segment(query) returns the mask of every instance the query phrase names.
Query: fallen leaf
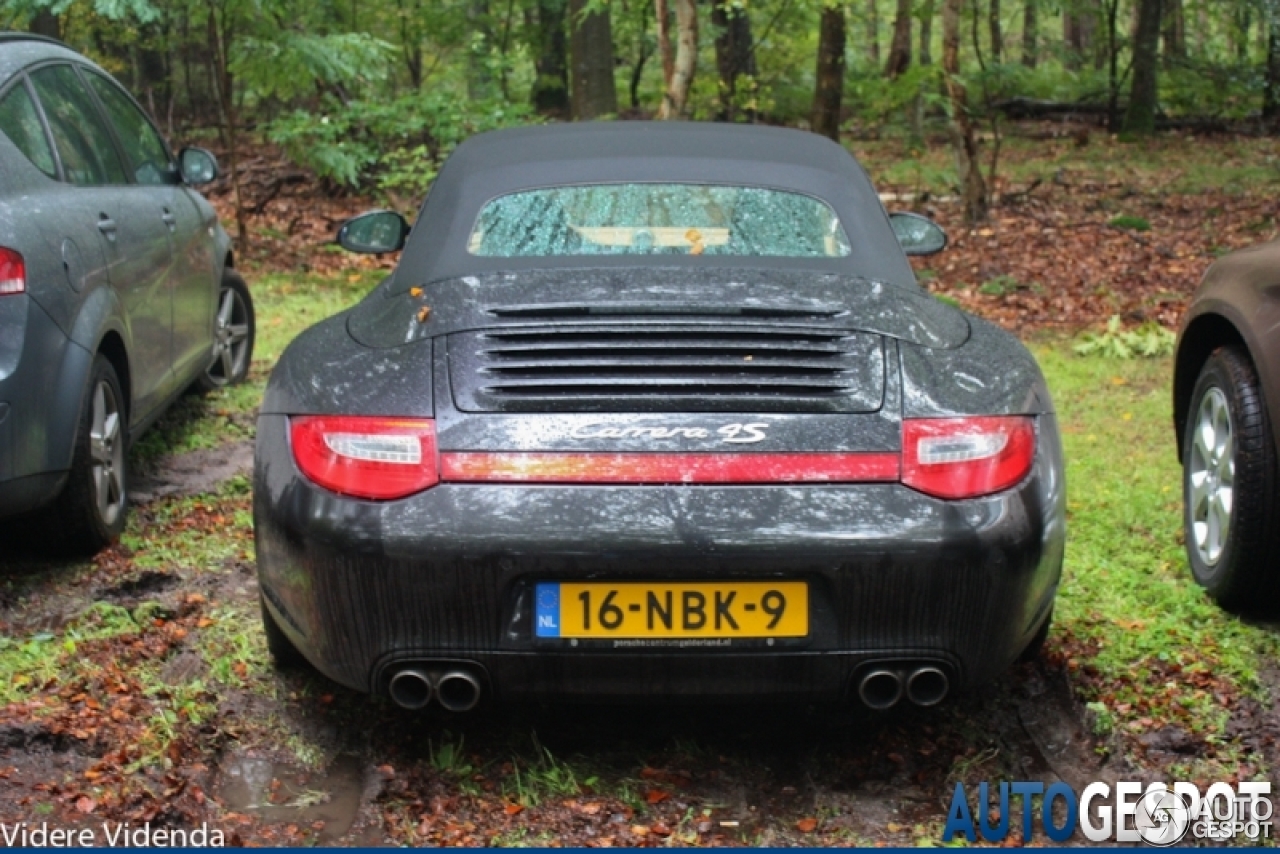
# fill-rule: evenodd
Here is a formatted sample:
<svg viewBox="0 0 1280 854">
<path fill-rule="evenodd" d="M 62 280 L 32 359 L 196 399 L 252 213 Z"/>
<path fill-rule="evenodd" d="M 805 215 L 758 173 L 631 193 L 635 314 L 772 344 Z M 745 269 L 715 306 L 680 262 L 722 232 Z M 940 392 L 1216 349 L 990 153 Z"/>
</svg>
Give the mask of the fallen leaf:
<svg viewBox="0 0 1280 854">
<path fill-rule="evenodd" d="M 803 833 L 811 833 L 816 829 L 818 822 L 816 818 L 806 817 L 796 822 L 796 828 Z"/>
<path fill-rule="evenodd" d="M 668 792 L 656 789 L 651 789 L 646 794 L 646 800 L 649 805 L 657 804 L 669 799 L 670 795 Z"/>
<path fill-rule="evenodd" d="M 96 801 L 86 796 L 81 796 L 76 802 L 75 807 L 77 811 L 83 814 L 90 814 L 96 809 L 97 805 Z"/>
<path fill-rule="evenodd" d="M 506 815 L 511 816 L 519 814 L 524 810 L 524 806 L 516 803 L 510 803 L 503 808 Z"/>
</svg>

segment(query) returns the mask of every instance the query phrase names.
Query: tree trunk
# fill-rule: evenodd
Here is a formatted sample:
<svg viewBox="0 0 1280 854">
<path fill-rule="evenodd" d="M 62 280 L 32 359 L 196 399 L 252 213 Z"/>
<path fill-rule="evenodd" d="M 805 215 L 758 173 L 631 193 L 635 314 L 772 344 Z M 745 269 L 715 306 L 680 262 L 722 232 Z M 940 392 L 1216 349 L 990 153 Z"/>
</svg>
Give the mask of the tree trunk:
<svg viewBox="0 0 1280 854">
<path fill-rule="evenodd" d="M 61 32 L 60 21 L 50 8 L 45 7 L 38 10 L 31 21 L 29 29 L 31 33 L 61 40 Z"/>
<path fill-rule="evenodd" d="M 469 0 L 466 10 L 467 22 L 471 35 L 466 46 L 466 78 L 467 98 L 472 101 L 490 99 L 497 94 L 493 74 L 488 62 L 490 49 L 494 39 L 488 0 Z"/>
<path fill-rule="evenodd" d="M 922 8 L 920 20 L 919 65 L 927 66 L 932 64 L 932 28 L 935 15 L 935 0 L 925 0 Z"/>
<path fill-rule="evenodd" d="M 230 177 L 237 228 L 236 246 L 239 253 L 246 254 L 249 248 L 249 239 L 245 211 L 242 199 L 238 166 L 238 136 L 237 117 L 233 75 L 229 67 L 230 47 L 234 37 L 234 28 L 225 4 L 215 4 L 214 0 L 208 0 L 208 41 L 212 50 L 216 91 L 226 131 Z M 221 5 L 221 21 L 217 6 Z"/>
<path fill-rule="evenodd" d="M 1232 48 L 1236 58 L 1242 64 L 1248 61 L 1248 35 L 1252 20 L 1251 11 L 1248 7 L 1240 6 L 1233 13 L 1234 25 L 1230 30 Z"/>
<path fill-rule="evenodd" d="M 535 79 L 531 95 L 532 104 L 539 113 L 558 118 L 566 118 L 570 112 L 568 65 L 565 26 L 566 0 L 537 0 L 535 33 L 536 37 Z"/>
<path fill-rule="evenodd" d="M 677 41 L 672 74 L 666 89 L 657 118 L 665 120 L 686 118 L 688 114 L 687 103 L 696 67 L 698 36 L 696 0 L 674 0 L 677 26 Z"/>
<path fill-rule="evenodd" d="M 869 57 L 873 66 L 879 66 L 881 62 L 881 54 L 879 36 L 879 17 L 877 0 L 867 0 L 868 45 L 869 49 Z"/>
<path fill-rule="evenodd" d="M 418 31 L 411 27 L 411 18 L 421 14 L 419 6 L 415 3 L 412 12 L 405 9 L 404 0 L 396 0 L 398 13 L 401 48 L 411 85 L 414 91 L 420 90 L 422 85 L 424 68 L 421 40 L 418 36 Z"/>
<path fill-rule="evenodd" d="M 1086 57 L 1092 57 L 1095 68 L 1101 68 L 1099 61 L 1104 58 L 1104 54 L 1095 43 L 1095 38 L 1098 21 L 1098 7 L 1096 3 L 1085 0 L 1070 0 L 1064 11 L 1064 39 L 1067 48 L 1065 63 L 1070 70 L 1080 70 Z"/>
<path fill-rule="evenodd" d="M 653 54 L 654 48 L 648 37 L 648 25 L 650 16 L 643 3 L 637 6 L 639 13 L 637 45 L 638 51 L 636 58 L 633 63 L 629 81 L 629 98 L 630 108 L 635 111 L 640 111 L 639 90 L 645 66 Z"/>
<path fill-rule="evenodd" d="M 1262 111 L 1262 118 L 1266 121 L 1273 122 L 1280 117 L 1280 11 L 1272 9 L 1269 15 L 1269 28 Z"/>
<path fill-rule="evenodd" d="M 667 0 L 655 0 L 654 4 L 657 27 L 657 34 L 658 50 L 662 66 L 664 92 L 670 88 L 674 75 L 675 62 L 673 46 L 670 33 L 670 12 Z"/>
<path fill-rule="evenodd" d="M 898 0 L 894 21 L 893 34 L 884 73 L 890 79 L 896 78 L 909 68 L 911 61 L 911 46 L 912 0 Z"/>
<path fill-rule="evenodd" d="M 1118 31 L 1119 0 L 1104 0 L 1106 28 L 1106 57 L 1108 64 L 1108 130 L 1115 132 L 1120 129 L 1119 102 L 1120 87 L 1119 56 L 1120 51 Z"/>
<path fill-rule="evenodd" d="M 1028 68 L 1036 68 L 1038 59 L 1037 52 L 1037 29 L 1038 25 L 1037 16 L 1037 0 L 1024 0 L 1024 6 L 1021 63 Z"/>
<path fill-rule="evenodd" d="M 1157 78 L 1158 72 L 1157 57 L 1160 32 L 1161 0 L 1140 0 L 1138 10 L 1138 24 L 1136 29 L 1132 67 L 1132 82 L 1129 102 L 1122 129 L 1126 134 L 1149 135 L 1155 131 L 1155 115 L 1157 103 Z"/>
<path fill-rule="evenodd" d="M 719 107 L 716 117 L 718 121 L 732 121 L 736 118 L 737 106 L 736 101 L 738 76 L 754 77 L 757 73 L 749 14 L 745 9 L 732 4 L 729 0 L 714 0 L 711 12 L 711 21 L 715 31 L 715 52 L 719 81 Z M 755 109 L 749 109 L 745 111 L 752 121 L 755 116 Z"/>
<path fill-rule="evenodd" d="M 967 94 L 959 76 L 960 68 L 959 57 L 960 29 L 963 0 L 943 0 L 943 46 L 942 63 L 946 90 L 951 106 L 951 136 L 956 155 L 964 205 L 964 220 L 969 223 L 983 222 L 988 216 L 988 198 L 986 185 L 981 170 L 973 125 L 968 111 Z"/>
<path fill-rule="evenodd" d="M 614 76 L 614 55 L 610 14 L 608 8 L 583 16 L 589 0 L 569 0 L 568 9 L 570 30 L 569 49 L 571 65 L 571 105 L 573 119 L 584 120 L 617 112 L 617 97 Z"/>
<path fill-rule="evenodd" d="M 842 6 L 824 6 L 821 14 L 817 62 L 815 93 L 811 113 L 811 129 L 838 142 L 841 114 L 841 106 L 845 64 L 845 18 Z"/>
<path fill-rule="evenodd" d="M 1162 37 L 1163 43 L 1163 60 L 1166 68 L 1172 67 L 1186 57 L 1186 42 L 1185 19 L 1183 7 L 1183 0 L 1165 0 L 1164 13 L 1164 24 Z"/>
<path fill-rule="evenodd" d="M 1003 48 L 1003 40 L 1001 22 L 1001 9 L 1000 0 L 989 0 L 988 19 L 990 38 L 990 45 L 993 62 L 998 63 L 1002 62 Z"/>
</svg>

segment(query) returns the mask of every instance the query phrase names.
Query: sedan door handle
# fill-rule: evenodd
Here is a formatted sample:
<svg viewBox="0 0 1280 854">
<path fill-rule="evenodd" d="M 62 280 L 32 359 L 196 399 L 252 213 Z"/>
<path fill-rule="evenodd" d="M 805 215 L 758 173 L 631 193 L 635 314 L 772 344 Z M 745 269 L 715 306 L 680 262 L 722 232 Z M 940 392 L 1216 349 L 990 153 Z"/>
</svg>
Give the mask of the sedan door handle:
<svg viewBox="0 0 1280 854">
<path fill-rule="evenodd" d="M 165 208 L 161 217 L 162 221 L 166 224 L 171 232 L 176 230 L 176 218 L 169 209 Z"/>
<path fill-rule="evenodd" d="M 102 213 L 97 224 L 98 229 L 110 240 L 114 240 L 116 235 L 117 226 L 114 220 Z"/>
</svg>

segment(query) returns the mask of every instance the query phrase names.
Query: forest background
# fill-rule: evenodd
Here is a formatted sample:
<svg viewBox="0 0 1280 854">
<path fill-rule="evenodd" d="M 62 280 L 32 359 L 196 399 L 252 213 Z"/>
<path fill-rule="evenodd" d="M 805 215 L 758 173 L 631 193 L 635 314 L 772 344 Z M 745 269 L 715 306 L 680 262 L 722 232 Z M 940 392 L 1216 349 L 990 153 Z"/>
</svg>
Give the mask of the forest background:
<svg viewBox="0 0 1280 854">
<path fill-rule="evenodd" d="M 686 118 L 808 127 L 833 138 L 900 138 L 904 157 L 940 136 L 956 150 L 953 181 L 969 223 L 988 217 L 1005 119 L 1067 118 L 1084 145 L 1090 124 L 1131 139 L 1162 129 L 1265 134 L 1280 114 L 1280 0 L 570 0 L 0 0 L 0 29 L 25 29 L 62 39 L 104 65 L 132 89 L 172 139 L 207 141 L 223 155 L 241 250 L 250 242 L 246 221 L 289 185 L 319 179 L 323 196 L 370 195 L 407 212 L 417 205 L 450 149 L 474 131 L 538 121 L 603 118 Z M 245 155 L 266 143 L 304 172 L 276 165 L 255 194 L 241 193 Z"/>
</svg>

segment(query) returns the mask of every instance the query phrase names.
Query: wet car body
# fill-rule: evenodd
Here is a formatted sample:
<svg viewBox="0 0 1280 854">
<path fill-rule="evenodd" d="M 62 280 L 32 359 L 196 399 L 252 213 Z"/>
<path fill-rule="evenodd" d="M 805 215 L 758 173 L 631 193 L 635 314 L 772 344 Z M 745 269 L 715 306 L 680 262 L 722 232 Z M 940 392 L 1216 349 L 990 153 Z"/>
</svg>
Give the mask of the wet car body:
<svg viewBox="0 0 1280 854">
<path fill-rule="evenodd" d="M 232 269 L 230 241 L 210 204 L 193 187 L 216 177 L 216 164 L 209 153 L 188 148 L 175 158 L 145 113 L 105 71 L 60 43 L 24 34 L 0 35 L 0 518 L 21 529 L 48 530 L 47 541 L 91 552 L 120 534 L 127 502 L 124 451 L 182 392 L 196 383 L 210 388 L 244 378 L 252 342 L 251 305 L 245 286 Z M 224 375 L 212 366 L 226 349 L 219 309 L 232 291 L 249 318 L 237 328 L 240 363 Z"/>
<path fill-rule="evenodd" d="M 1051 401 L 1031 354 L 1008 334 L 936 301 L 919 288 L 866 176 L 847 152 L 813 135 L 770 129 L 627 123 L 488 133 L 461 146 L 440 173 L 393 276 L 353 309 L 308 330 L 292 344 L 274 371 L 260 415 L 255 476 L 255 531 L 267 629 L 337 682 L 417 707 L 434 697 L 448 708 L 467 708 L 481 691 L 502 700 L 715 699 L 835 700 L 855 696 L 881 709 L 906 696 L 929 706 L 951 689 L 994 679 L 1047 625 L 1060 573 L 1065 532 L 1061 451 Z M 621 180 L 777 187 L 825 200 L 848 232 L 849 257 L 624 256 L 489 258 L 468 253 L 468 235 L 487 201 L 523 189 Z M 337 416 L 432 419 L 439 481 L 396 500 L 365 500 L 321 486 L 298 468 L 299 424 Z M 903 485 L 904 423 L 968 416 L 1021 418 L 1034 432 L 1034 452 L 1016 482 L 976 498 L 942 499 Z M 634 619 L 662 628 L 664 595 L 686 598 L 680 619 L 703 634 L 557 637 L 542 594 L 594 595 L 574 584 L 657 585 L 645 615 L 633 601 Z M 806 614 L 803 631 L 737 637 L 727 627 L 769 609 L 770 587 L 795 591 Z M 680 371 L 656 370 L 645 352 L 680 353 Z M 818 369 L 794 354 L 816 351 L 830 363 Z"/>
<path fill-rule="evenodd" d="M 1232 610 L 1275 614 L 1280 582 L 1274 555 L 1280 547 L 1280 425 L 1280 241 L 1235 251 L 1217 260 L 1205 274 L 1181 322 L 1176 349 L 1173 395 L 1173 418 L 1179 458 L 1184 468 L 1184 526 L 1188 557 L 1193 575 L 1219 603 Z"/>
</svg>

